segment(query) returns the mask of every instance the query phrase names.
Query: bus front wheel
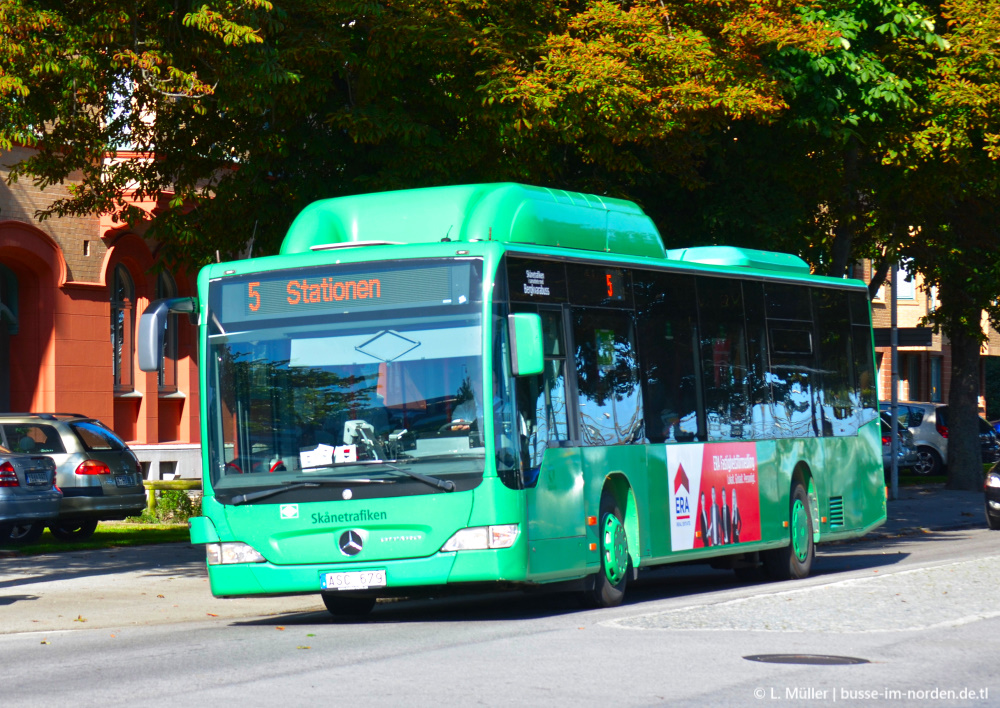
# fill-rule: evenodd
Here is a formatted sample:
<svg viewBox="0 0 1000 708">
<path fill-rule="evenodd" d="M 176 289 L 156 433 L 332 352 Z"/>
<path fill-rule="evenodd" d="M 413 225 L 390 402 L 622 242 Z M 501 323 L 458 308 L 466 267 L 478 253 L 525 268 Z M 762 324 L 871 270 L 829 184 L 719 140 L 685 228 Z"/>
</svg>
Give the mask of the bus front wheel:
<svg viewBox="0 0 1000 708">
<path fill-rule="evenodd" d="M 585 603 L 593 607 L 611 607 L 620 605 L 623 599 L 629 574 L 632 570 L 622 512 L 615 497 L 608 490 L 602 494 L 600 505 L 600 539 L 601 567 L 595 578 L 593 587 L 585 595 Z"/>
<path fill-rule="evenodd" d="M 374 607 L 377 599 L 373 596 L 356 596 L 344 595 L 339 592 L 329 592 L 320 594 L 329 613 L 337 617 L 360 617 L 367 616 Z"/>
<path fill-rule="evenodd" d="M 765 551 L 761 554 L 765 569 L 769 577 L 776 580 L 801 579 L 809 575 L 814 557 L 813 527 L 808 496 L 804 486 L 797 481 L 792 489 L 790 503 L 790 515 L 789 519 L 790 543 L 782 548 Z"/>
</svg>

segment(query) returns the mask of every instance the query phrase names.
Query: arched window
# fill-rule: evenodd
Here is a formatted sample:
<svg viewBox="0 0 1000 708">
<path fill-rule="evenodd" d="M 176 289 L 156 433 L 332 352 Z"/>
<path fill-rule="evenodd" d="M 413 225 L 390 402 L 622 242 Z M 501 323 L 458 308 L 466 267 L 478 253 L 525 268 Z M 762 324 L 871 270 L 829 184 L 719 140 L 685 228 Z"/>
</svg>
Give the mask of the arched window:
<svg viewBox="0 0 1000 708">
<path fill-rule="evenodd" d="M 177 393 L 177 365 L 178 337 L 177 316 L 173 314 L 166 319 L 162 361 L 158 374 L 159 393 L 164 394 Z M 174 280 L 167 271 L 162 271 L 157 278 L 156 293 L 156 299 L 171 298 L 176 297 L 177 290 Z"/>
<path fill-rule="evenodd" d="M 115 267 L 111 295 L 111 337 L 113 356 L 114 386 L 115 393 L 127 393 L 134 391 L 134 370 L 133 365 L 134 353 L 135 311 L 135 290 L 133 281 L 126 267 L 120 264 Z"/>
</svg>

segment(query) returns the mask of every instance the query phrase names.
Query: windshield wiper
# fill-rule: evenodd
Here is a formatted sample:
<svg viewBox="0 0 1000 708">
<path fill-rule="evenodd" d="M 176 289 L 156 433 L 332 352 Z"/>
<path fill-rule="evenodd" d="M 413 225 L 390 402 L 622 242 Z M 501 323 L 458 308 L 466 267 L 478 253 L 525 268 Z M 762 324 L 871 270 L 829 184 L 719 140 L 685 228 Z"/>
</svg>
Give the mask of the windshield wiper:
<svg viewBox="0 0 1000 708">
<path fill-rule="evenodd" d="M 446 480 L 416 472 L 406 468 L 397 466 L 383 460 L 379 462 L 386 467 L 429 485 L 448 492 L 453 492 L 457 488 L 453 480 Z"/>
<path fill-rule="evenodd" d="M 284 486 L 236 495 L 231 500 L 232 505 L 237 505 L 262 499 L 295 489 L 319 487 L 326 485 L 351 485 L 374 484 L 393 484 L 397 480 L 387 479 L 355 478 L 322 478 L 306 481 L 287 481 L 280 483 Z"/>
</svg>

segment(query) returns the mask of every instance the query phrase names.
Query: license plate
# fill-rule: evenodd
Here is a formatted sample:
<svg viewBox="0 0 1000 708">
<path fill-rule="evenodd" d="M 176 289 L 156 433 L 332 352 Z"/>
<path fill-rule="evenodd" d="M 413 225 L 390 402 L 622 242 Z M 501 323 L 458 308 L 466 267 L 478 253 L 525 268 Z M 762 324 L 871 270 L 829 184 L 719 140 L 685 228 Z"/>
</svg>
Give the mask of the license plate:
<svg viewBox="0 0 1000 708">
<path fill-rule="evenodd" d="M 28 471 L 26 475 L 27 483 L 30 485 L 46 485 L 50 482 L 47 473 L 43 472 L 36 472 Z"/>
<path fill-rule="evenodd" d="M 115 475 L 115 482 L 116 486 L 121 487 L 135 486 L 135 481 L 132 475 Z"/>
<path fill-rule="evenodd" d="M 361 590 L 376 587 L 385 587 L 387 583 L 385 569 L 378 570 L 355 571 L 327 573 L 322 577 L 321 586 L 323 590 Z"/>
</svg>

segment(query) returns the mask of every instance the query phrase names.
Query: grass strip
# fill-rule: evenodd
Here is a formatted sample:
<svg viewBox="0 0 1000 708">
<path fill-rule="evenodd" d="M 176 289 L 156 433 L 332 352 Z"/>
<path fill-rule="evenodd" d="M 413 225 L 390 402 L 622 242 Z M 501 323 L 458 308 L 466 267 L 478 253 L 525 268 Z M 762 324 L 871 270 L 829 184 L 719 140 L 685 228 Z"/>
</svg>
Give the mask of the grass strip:
<svg viewBox="0 0 1000 708">
<path fill-rule="evenodd" d="M 173 524 L 159 524 L 124 522 L 101 522 L 92 537 L 78 541 L 62 541 L 54 537 L 47 528 L 37 544 L 3 547 L 17 551 L 24 555 L 34 555 L 83 550 L 88 550 L 189 541 L 190 537 L 187 523 Z"/>
</svg>

